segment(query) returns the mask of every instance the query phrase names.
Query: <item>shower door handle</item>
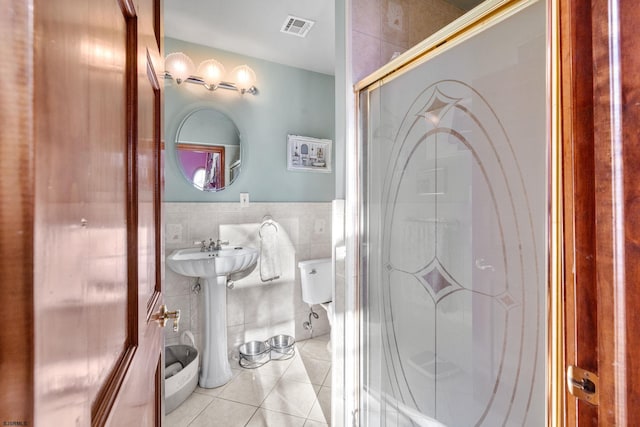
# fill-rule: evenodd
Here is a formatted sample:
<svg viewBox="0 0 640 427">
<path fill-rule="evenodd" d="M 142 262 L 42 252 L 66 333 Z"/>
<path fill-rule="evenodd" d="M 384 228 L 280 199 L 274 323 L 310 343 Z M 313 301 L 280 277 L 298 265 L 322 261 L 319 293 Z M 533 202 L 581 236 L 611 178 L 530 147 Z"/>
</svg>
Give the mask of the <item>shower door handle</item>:
<svg viewBox="0 0 640 427">
<path fill-rule="evenodd" d="M 153 321 L 157 321 L 160 327 L 165 327 L 168 319 L 173 319 L 173 331 L 176 332 L 179 330 L 180 310 L 168 311 L 166 305 L 162 304 L 158 312 L 151 315 L 150 320 Z"/>
</svg>

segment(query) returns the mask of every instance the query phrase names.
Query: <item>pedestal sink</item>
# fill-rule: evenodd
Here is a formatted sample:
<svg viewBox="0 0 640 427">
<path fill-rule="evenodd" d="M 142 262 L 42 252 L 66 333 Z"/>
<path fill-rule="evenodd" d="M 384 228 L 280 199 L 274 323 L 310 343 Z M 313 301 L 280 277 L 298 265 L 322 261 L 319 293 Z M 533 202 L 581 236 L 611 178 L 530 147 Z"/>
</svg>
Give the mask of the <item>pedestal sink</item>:
<svg viewBox="0 0 640 427">
<path fill-rule="evenodd" d="M 226 310 L 226 293 L 227 275 L 251 268 L 256 264 L 258 257 L 258 250 L 250 247 L 226 247 L 221 249 L 209 251 L 203 251 L 198 248 L 179 249 L 171 253 L 167 259 L 167 265 L 175 272 L 182 275 L 201 278 L 204 290 L 205 308 L 205 320 L 204 349 L 202 353 L 202 366 L 199 378 L 199 385 L 203 388 L 213 388 L 223 385 L 231 379 L 232 375 L 228 360 L 227 345 Z"/>
</svg>

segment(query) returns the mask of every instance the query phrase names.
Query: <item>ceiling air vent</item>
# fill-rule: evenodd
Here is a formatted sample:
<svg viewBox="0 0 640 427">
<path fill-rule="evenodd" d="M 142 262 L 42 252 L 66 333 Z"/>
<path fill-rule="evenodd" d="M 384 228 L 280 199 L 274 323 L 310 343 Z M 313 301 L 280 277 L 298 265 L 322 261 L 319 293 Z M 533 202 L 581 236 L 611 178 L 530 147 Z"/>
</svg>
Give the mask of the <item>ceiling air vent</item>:
<svg viewBox="0 0 640 427">
<path fill-rule="evenodd" d="M 281 32 L 301 37 L 305 37 L 315 22 L 310 20 L 289 15 L 285 21 L 281 29 Z"/>
</svg>

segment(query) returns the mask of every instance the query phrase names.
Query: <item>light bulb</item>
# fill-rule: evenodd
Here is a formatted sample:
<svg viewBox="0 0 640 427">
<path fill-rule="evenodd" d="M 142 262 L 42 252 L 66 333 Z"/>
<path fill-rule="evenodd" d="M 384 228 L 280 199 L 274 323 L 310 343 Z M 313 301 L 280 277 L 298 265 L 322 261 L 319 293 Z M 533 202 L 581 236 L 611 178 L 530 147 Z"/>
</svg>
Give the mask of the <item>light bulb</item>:
<svg viewBox="0 0 640 427">
<path fill-rule="evenodd" d="M 199 65 L 197 73 L 203 80 L 210 90 L 211 89 L 215 88 L 222 80 L 225 74 L 225 70 L 223 65 L 219 62 L 214 59 L 210 59 L 205 61 L 204 61 Z"/>
<path fill-rule="evenodd" d="M 254 85 L 256 81 L 256 76 L 254 72 L 251 68 L 246 65 L 242 65 L 237 67 L 232 71 L 232 75 L 234 79 L 234 82 L 237 88 L 243 93 Z"/>
<path fill-rule="evenodd" d="M 180 52 L 168 54 L 165 60 L 165 70 L 170 73 L 177 83 L 181 83 L 191 76 L 195 67 L 191 59 L 185 54 Z"/>
</svg>

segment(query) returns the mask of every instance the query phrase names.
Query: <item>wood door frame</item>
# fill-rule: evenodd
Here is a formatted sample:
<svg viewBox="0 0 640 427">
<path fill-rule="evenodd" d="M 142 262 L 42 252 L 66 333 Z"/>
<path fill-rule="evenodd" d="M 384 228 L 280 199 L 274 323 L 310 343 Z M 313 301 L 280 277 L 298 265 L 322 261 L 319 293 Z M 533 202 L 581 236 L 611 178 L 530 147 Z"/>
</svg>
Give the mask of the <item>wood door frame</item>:
<svg viewBox="0 0 640 427">
<path fill-rule="evenodd" d="M 631 388 L 640 381 L 640 367 L 636 361 L 639 355 L 640 337 L 630 321 L 640 306 L 640 292 L 632 283 L 640 276 L 640 221 L 632 221 L 630 214 L 637 213 L 640 196 L 640 145 L 637 137 L 640 130 L 640 114 L 638 110 L 640 83 L 636 70 L 640 67 L 640 36 L 635 30 L 640 14 L 633 2 L 622 0 L 593 0 L 589 3 L 578 0 L 560 0 L 561 110 L 564 183 L 564 287 L 566 328 L 565 341 L 565 366 L 574 365 L 596 372 L 599 377 L 599 406 L 593 406 L 578 400 L 565 391 L 566 425 L 628 425 L 629 421 L 640 419 L 640 398 Z"/>
<path fill-rule="evenodd" d="M 593 86 L 591 32 L 591 8 L 579 5 L 580 0 L 560 0 L 559 5 L 559 75 L 560 129 L 558 129 L 560 141 L 562 176 L 562 191 L 561 200 L 563 212 L 561 249 L 558 254 L 562 259 L 563 267 L 560 279 L 563 284 L 561 294 L 564 298 L 564 323 L 561 327 L 560 334 L 564 333 L 564 353 L 559 355 L 562 359 L 556 377 L 558 394 L 557 398 L 565 402 L 563 411 L 557 414 L 556 422 L 597 417 L 597 408 L 574 398 L 566 390 L 565 374 L 568 365 L 574 365 L 597 373 L 597 354 L 592 351 L 597 345 L 597 318 L 588 308 L 596 294 L 595 283 L 595 232 L 594 189 Z"/>
<path fill-rule="evenodd" d="M 225 185 L 225 147 L 218 145 L 197 144 L 187 143 L 176 143 L 176 149 L 181 150 L 197 152 L 204 152 L 208 153 L 217 154 L 220 160 L 220 164 L 218 169 L 219 173 L 219 187 L 217 187 L 215 191 L 219 191 L 220 189 L 224 189 Z"/>
<path fill-rule="evenodd" d="M 34 200 L 34 115 L 32 103 L 34 90 L 33 51 L 34 38 L 33 29 L 33 0 L 18 1 L 0 0 L 0 4 L 7 13 L 0 15 L 0 51 L 3 57 L 12 59 L 0 62 L 0 94 L 0 115 L 2 123 L 0 127 L 0 245 L 0 282 L 2 286 L 0 301 L 6 324 L 0 331 L 0 376 L 2 383 L 0 390 L 0 423 L 13 422 L 33 426 L 34 362 L 33 264 L 34 212 L 33 206 Z"/>
</svg>

